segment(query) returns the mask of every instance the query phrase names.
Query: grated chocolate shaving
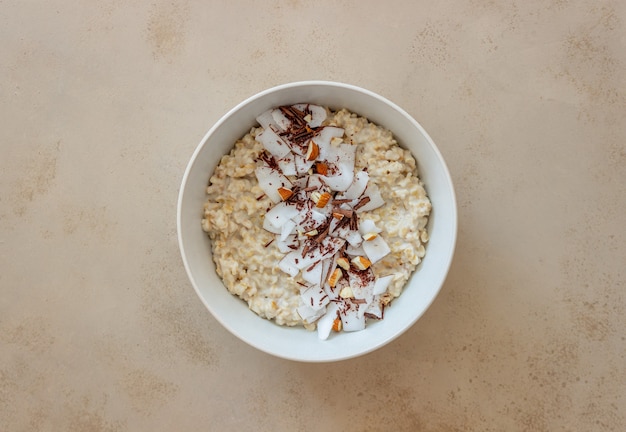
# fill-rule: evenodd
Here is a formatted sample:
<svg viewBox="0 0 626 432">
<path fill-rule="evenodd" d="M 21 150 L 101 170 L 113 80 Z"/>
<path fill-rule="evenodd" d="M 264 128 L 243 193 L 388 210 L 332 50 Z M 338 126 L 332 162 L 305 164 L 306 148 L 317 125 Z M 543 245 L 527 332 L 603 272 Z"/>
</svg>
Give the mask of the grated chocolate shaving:
<svg viewBox="0 0 626 432">
<path fill-rule="evenodd" d="M 366 196 L 362 198 L 361 199 L 353 208 L 355 211 L 362 207 L 368 203 L 369 203 L 370 199 L 368 196 Z"/>
</svg>

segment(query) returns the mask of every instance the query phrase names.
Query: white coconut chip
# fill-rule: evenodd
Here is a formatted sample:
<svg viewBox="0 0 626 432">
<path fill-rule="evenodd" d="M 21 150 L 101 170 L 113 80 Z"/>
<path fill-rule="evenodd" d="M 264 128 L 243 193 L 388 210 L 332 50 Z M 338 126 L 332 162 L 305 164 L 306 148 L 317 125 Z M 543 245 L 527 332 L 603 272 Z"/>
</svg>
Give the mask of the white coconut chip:
<svg viewBox="0 0 626 432">
<path fill-rule="evenodd" d="M 373 240 L 367 241 L 362 242 L 362 246 L 365 253 L 372 264 L 373 264 L 379 261 L 391 252 L 390 248 L 382 236 L 376 236 Z"/>
<path fill-rule="evenodd" d="M 320 340 L 325 340 L 329 337 L 334 321 L 337 317 L 337 313 L 339 308 L 338 304 L 335 302 L 330 302 L 327 307 L 324 314 L 317 322 L 317 326 L 318 336 Z"/>
<path fill-rule="evenodd" d="M 306 112 L 310 112 L 311 119 L 307 121 L 308 126 L 312 128 L 319 127 L 327 117 L 327 112 L 325 108 L 321 106 L 301 103 L 293 105 L 293 107 L 301 111 Z"/>
<path fill-rule="evenodd" d="M 342 321 L 343 331 L 349 332 L 356 331 L 362 331 L 365 327 L 365 318 L 363 314 L 359 314 L 357 308 L 353 304 L 349 309 L 345 311 L 340 310 L 340 317 Z"/>
<path fill-rule="evenodd" d="M 299 274 L 300 270 L 297 265 L 297 260 L 301 257 L 299 251 L 292 251 L 288 253 L 279 261 L 278 265 L 279 269 L 293 277 L 295 277 Z"/>
<path fill-rule="evenodd" d="M 322 261 L 318 261 L 318 262 L 302 270 L 302 278 L 307 282 L 314 285 L 320 286 L 322 281 L 323 268 Z"/>
<path fill-rule="evenodd" d="M 280 109 L 273 109 L 271 112 L 273 119 L 274 123 L 283 131 L 287 130 L 291 125 L 291 121 L 286 117 Z"/>
<path fill-rule="evenodd" d="M 283 231 L 283 226 L 293 218 L 298 215 L 299 212 L 295 205 L 290 204 L 286 202 L 279 202 L 266 213 L 264 219 L 264 228 L 265 226 L 265 222 L 269 223 L 272 227 L 278 229 L 278 234 L 282 235 Z"/>
<path fill-rule="evenodd" d="M 290 219 L 285 222 L 281 228 L 281 231 L 279 240 L 282 241 L 286 241 L 288 237 L 290 237 L 294 232 L 296 227 L 296 223 L 291 219 Z"/>
<path fill-rule="evenodd" d="M 281 253 L 286 254 L 298 249 L 299 247 L 299 241 L 297 238 L 297 236 L 292 234 L 287 237 L 287 238 L 283 240 L 280 238 L 275 241 L 276 245 Z"/>
<path fill-rule="evenodd" d="M 261 125 L 262 128 L 266 130 L 270 128 L 272 125 L 276 125 L 272 114 L 273 109 L 269 109 L 258 116 L 256 118 L 257 122 Z"/>
<path fill-rule="evenodd" d="M 256 135 L 255 139 L 261 143 L 267 151 L 273 155 L 278 158 L 282 158 L 291 153 L 291 150 L 288 144 L 278 135 L 271 129 L 267 128 L 260 133 Z"/>
<path fill-rule="evenodd" d="M 378 233 L 382 232 L 382 229 L 378 228 L 375 224 L 375 222 L 369 219 L 361 219 L 358 228 L 361 235 L 365 235 L 369 233 Z"/>
<path fill-rule="evenodd" d="M 377 278 L 374 284 L 373 291 L 373 295 L 375 296 L 384 294 L 387 290 L 387 289 L 393 278 L 393 275 L 387 275 L 389 276 L 385 276 L 379 277 Z"/>
<path fill-rule="evenodd" d="M 320 318 L 326 312 L 323 308 L 315 310 L 308 305 L 302 304 L 297 308 L 298 315 L 299 314 L 305 323 L 310 324 L 314 322 Z"/>
<path fill-rule="evenodd" d="M 276 160 L 278 166 L 282 173 L 286 176 L 294 176 L 297 174 L 295 162 L 295 158 L 293 153 L 289 152 L 289 153 L 282 157 Z"/>
<path fill-rule="evenodd" d="M 317 311 L 327 305 L 330 301 L 327 294 L 325 292 L 319 285 L 312 285 L 304 290 L 301 294 L 302 305 L 303 304 L 310 307 L 315 311 Z"/>
<path fill-rule="evenodd" d="M 318 160 L 328 160 L 331 150 L 331 140 L 334 138 L 342 138 L 344 134 L 344 129 L 342 128 L 328 126 L 323 128 L 320 132 L 314 139 L 315 143 L 319 146 L 319 153 Z"/>
<path fill-rule="evenodd" d="M 337 194 L 336 199 L 345 199 L 354 200 L 360 198 L 364 192 L 367 186 L 369 179 L 369 174 L 365 171 L 358 171 L 354 176 L 352 184 L 348 188 L 345 192 L 341 192 Z"/>
<path fill-rule="evenodd" d="M 370 211 L 382 206 L 385 203 L 382 197 L 378 188 L 375 184 L 369 184 L 362 197 L 369 197 L 369 202 L 356 210 L 360 213 Z"/>
<path fill-rule="evenodd" d="M 364 313 L 368 315 L 370 315 L 376 318 L 377 319 L 383 319 L 383 312 L 384 308 L 380 300 L 379 296 L 375 296 L 373 301 L 369 304 Z"/>
<path fill-rule="evenodd" d="M 291 184 L 288 178 L 279 171 L 271 167 L 264 165 L 256 168 L 255 172 L 259 185 L 264 192 L 275 204 L 282 200 L 278 190 L 281 187 L 291 188 Z"/>
</svg>

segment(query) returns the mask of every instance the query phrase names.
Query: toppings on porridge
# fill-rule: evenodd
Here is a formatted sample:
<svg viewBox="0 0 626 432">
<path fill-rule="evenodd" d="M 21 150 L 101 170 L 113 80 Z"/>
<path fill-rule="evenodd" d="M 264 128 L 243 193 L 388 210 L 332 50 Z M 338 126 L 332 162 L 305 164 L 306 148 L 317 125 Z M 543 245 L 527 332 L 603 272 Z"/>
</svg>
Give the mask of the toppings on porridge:
<svg viewBox="0 0 626 432">
<path fill-rule="evenodd" d="M 271 109 L 256 117 L 259 124 L 235 144 L 230 154 L 223 157 L 210 181 L 202 228 L 210 235 L 217 270 L 229 291 L 245 300 L 254 312 L 281 325 L 300 325 L 317 330 L 319 338 L 327 339 L 332 331 L 358 331 L 364 329 L 368 319 L 380 320 L 392 299 L 400 295 L 402 288 L 425 254 L 424 244 L 428 239 L 426 227 L 431 204 L 418 177 L 415 161 L 409 152 L 399 147 L 389 132 L 345 110 L 333 112 L 324 107 L 308 104 L 297 104 Z"/>
</svg>

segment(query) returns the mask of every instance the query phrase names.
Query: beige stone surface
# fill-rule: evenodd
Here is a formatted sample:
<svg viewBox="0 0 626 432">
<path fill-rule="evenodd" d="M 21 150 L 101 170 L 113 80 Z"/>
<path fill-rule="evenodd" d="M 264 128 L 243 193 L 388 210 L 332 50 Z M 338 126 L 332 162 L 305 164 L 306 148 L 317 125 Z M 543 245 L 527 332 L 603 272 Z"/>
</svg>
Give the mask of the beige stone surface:
<svg viewBox="0 0 626 432">
<path fill-rule="evenodd" d="M 620 0 L 268 1 L 38 1 L 0 1 L 0 431 L 252 430 L 301 431 L 337 430 L 374 431 L 626 431 L 626 120 L 626 3 Z M 221 115 L 243 99 L 274 84 L 307 79 L 337 80 L 362 86 L 390 98 L 416 117 L 431 134 L 448 162 L 458 193 L 460 231 L 456 256 L 447 281 L 434 305 L 418 323 L 393 343 L 365 357 L 330 365 L 295 363 L 277 359 L 248 347 L 222 328 L 201 305 L 184 273 L 175 236 L 175 202 L 184 167 L 202 136 Z"/>
</svg>

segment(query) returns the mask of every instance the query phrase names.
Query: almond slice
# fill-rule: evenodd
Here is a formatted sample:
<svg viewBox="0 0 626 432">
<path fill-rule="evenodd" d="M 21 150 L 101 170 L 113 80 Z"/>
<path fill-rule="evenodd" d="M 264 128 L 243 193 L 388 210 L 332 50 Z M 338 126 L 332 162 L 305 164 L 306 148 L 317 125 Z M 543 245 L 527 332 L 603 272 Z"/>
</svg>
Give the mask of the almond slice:
<svg viewBox="0 0 626 432">
<path fill-rule="evenodd" d="M 368 269 L 371 265 L 371 261 L 366 258 L 362 256 L 357 256 L 352 259 L 352 262 L 356 268 L 360 270 L 364 270 Z"/>
<path fill-rule="evenodd" d="M 335 269 L 330 276 L 328 280 L 328 282 L 331 288 L 334 288 L 339 280 L 342 278 L 343 274 L 341 270 L 342 269 L 336 268 Z"/>
<path fill-rule="evenodd" d="M 293 191 L 291 189 L 283 187 L 279 187 L 278 190 L 278 192 L 282 200 L 284 201 L 288 199 L 293 195 Z"/>
<path fill-rule="evenodd" d="M 308 147 L 306 155 L 306 159 L 309 161 L 314 161 L 319 155 L 319 146 L 312 140 L 310 141 L 309 142 Z"/>
</svg>

